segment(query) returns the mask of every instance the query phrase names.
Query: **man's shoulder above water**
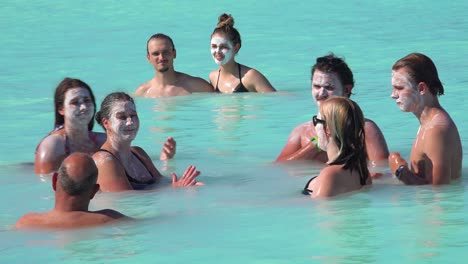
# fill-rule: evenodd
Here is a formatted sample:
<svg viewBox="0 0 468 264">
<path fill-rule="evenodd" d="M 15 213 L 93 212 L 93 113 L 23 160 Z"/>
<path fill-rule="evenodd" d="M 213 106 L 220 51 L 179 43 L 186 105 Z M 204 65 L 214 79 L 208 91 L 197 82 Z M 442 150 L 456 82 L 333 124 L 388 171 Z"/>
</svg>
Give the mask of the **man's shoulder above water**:
<svg viewBox="0 0 468 264">
<path fill-rule="evenodd" d="M 150 80 L 144 83 L 139 86 L 138 87 L 135 91 L 135 95 L 140 96 L 146 97 L 149 90 L 151 89 L 152 85 L 151 83 L 153 79 Z"/>
<path fill-rule="evenodd" d="M 159 81 L 155 77 L 147 82 L 146 82 L 139 86 L 135 92 L 135 95 L 145 97 L 152 98 L 161 97 L 178 96 L 191 94 L 191 92 L 187 89 L 182 86 L 178 85 L 177 83 L 173 84 L 164 84 Z"/>
<path fill-rule="evenodd" d="M 421 124 L 421 126 L 417 134 L 415 142 L 412 149 L 410 158 L 414 172 L 418 174 L 429 182 L 435 184 L 448 183 L 452 180 L 459 178 L 461 176 L 462 152 L 462 148 L 461 141 L 457 127 L 447 112 L 442 109 L 435 109 L 427 119 L 427 122 Z"/>
<path fill-rule="evenodd" d="M 153 97 L 176 96 L 187 95 L 192 93 L 199 92 L 213 92 L 213 87 L 208 82 L 201 78 L 188 75 L 188 74 L 177 72 L 175 72 L 176 76 L 176 81 L 172 84 L 165 84 L 160 80 L 155 77 L 139 86 L 135 92 L 135 95 L 145 97 Z"/>
<path fill-rule="evenodd" d="M 130 218 L 114 210 L 108 209 L 92 212 L 81 211 L 63 212 L 51 211 L 44 213 L 28 213 L 19 219 L 15 226 L 16 229 L 71 229 L 98 226 L 121 220 L 129 220 Z"/>
<path fill-rule="evenodd" d="M 213 86 L 205 80 L 203 78 L 192 76 L 188 74 L 179 72 L 176 72 L 177 78 L 175 85 L 179 86 L 192 93 L 199 92 L 213 92 L 214 90 Z"/>
</svg>

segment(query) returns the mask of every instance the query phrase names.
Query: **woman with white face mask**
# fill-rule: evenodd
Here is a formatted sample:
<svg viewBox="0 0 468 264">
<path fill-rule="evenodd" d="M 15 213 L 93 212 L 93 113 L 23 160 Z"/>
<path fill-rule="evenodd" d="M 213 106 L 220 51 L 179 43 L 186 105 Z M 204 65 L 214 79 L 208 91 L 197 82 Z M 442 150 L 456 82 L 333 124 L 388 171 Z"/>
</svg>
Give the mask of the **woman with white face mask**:
<svg viewBox="0 0 468 264">
<path fill-rule="evenodd" d="M 36 174 L 48 174 L 56 171 L 64 159 L 73 152 L 81 152 L 91 154 L 98 150 L 105 140 L 106 136 L 102 133 L 92 131 L 94 124 L 94 118 L 96 106 L 94 95 L 89 85 L 78 79 L 64 78 L 56 88 L 54 97 L 55 115 L 55 119 L 54 130 L 39 143 L 36 149 L 35 156 L 35 170 Z"/>
<path fill-rule="evenodd" d="M 96 115 L 96 120 L 105 130 L 107 135 L 107 139 L 101 147 L 93 156 L 98 168 L 98 183 L 102 191 L 122 191 L 140 189 L 144 189 L 156 183 L 158 183 L 164 178 L 156 168 L 148 154 L 142 148 L 130 145 L 137 135 L 139 128 L 139 120 L 134 101 L 128 94 L 121 92 L 116 92 L 108 95 L 102 102 L 100 111 Z M 178 187 L 191 186 L 198 183 L 194 180 L 200 173 L 195 166 L 189 166 L 180 179 L 178 181 L 176 173 L 172 173 L 172 187 Z"/>
<path fill-rule="evenodd" d="M 364 122 L 363 113 L 357 104 L 353 101 L 344 97 L 332 97 L 323 102 L 320 106 L 319 116 L 313 116 L 313 123 L 316 129 L 318 137 L 318 146 L 323 150 L 327 152 L 328 159 L 327 166 L 321 171 L 319 175 L 311 179 L 305 187 L 303 193 L 309 195 L 313 198 L 320 197 L 329 197 L 353 191 L 359 190 L 363 187 L 372 183 L 367 166 L 367 155 L 365 141 Z"/>
<path fill-rule="evenodd" d="M 211 54 L 216 64 L 221 67 L 217 70 L 212 71 L 209 75 L 210 82 L 215 88 L 215 92 L 226 93 L 251 92 L 272 92 L 276 91 L 265 77 L 259 71 L 244 65 L 239 64 L 235 60 L 235 56 L 239 51 L 241 47 L 241 38 L 239 33 L 234 26 L 234 20 L 232 16 L 227 14 L 222 14 L 219 18 L 218 24 L 211 36 Z"/>
</svg>

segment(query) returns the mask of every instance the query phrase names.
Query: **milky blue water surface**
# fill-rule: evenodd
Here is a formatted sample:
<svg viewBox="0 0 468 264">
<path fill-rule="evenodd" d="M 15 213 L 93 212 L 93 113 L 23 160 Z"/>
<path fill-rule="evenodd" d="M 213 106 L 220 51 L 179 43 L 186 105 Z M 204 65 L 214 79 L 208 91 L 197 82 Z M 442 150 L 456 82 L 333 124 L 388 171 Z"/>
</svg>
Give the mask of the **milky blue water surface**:
<svg viewBox="0 0 468 264">
<path fill-rule="evenodd" d="M 309 119 L 318 111 L 310 96 L 310 69 L 317 57 L 332 52 L 345 58 L 354 73 L 356 82 L 353 99 L 359 102 L 366 116 L 377 122 L 385 135 L 390 149 L 408 157 L 419 124 L 413 114 L 401 113 L 390 96 L 391 65 L 398 59 L 413 51 L 425 53 L 435 61 L 446 90 L 440 101 L 456 122 L 464 145 L 464 161 L 468 153 L 466 108 L 468 79 L 468 20 L 466 16 L 468 2 L 459 0 L 447 2 L 435 1 L 237 1 L 229 3 L 206 1 L 128 1 L 122 4 L 112 1 L 6 1 L 0 5 L 0 75 L 2 124 L 0 135 L 0 262 L 27 263 L 371 263 L 462 263 L 468 246 L 467 211 L 467 185 L 468 169 L 465 164 L 461 182 L 438 188 L 403 186 L 390 178 L 377 182 L 366 191 L 329 200 L 312 200 L 298 193 L 306 181 L 321 170 L 320 166 L 307 163 L 284 165 L 271 164 L 283 147 L 292 128 Z M 114 208 L 140 220 L 127 224 L 79 231 L 23 233 L 12 230 L 13 223 L 26 212 L 50 210 L 53 206 L 53 194 L 49 178 L 42 179 L 34 175 L 32 164 L 36 145 L 53 127 L 53 90 L 65 76 L 79 78 L 90 84 L 99 102 L 110 92 L 121 90 L 132 93 L 138 85 L 152 77 L 153 70 L 146 60 L 146 41 L 153 33 L 162 32 L 172 36 L 177 50 L 176 69 L 206 79 L 210 71 L 216 69 L 209 52 L 209 38 L 221 12 L 232 13 L 244 42 L 237 60 L 262 72 L 280 92 L 273 94 L 198 94 L 179 98 L 136 99 L 142 127 L 134 144 L 144 147 L 165 176 L 171 171 L 182 173 L 187 165 L 194 164 L 201 170 L 205 187 L 116 194 L 100 193 L 91 204 L 91 209 Z M 172 135 L 178 142 L 178 151 L 175 159 L 165 164 L 157 160 L 162 142 Z"/>
</svg>

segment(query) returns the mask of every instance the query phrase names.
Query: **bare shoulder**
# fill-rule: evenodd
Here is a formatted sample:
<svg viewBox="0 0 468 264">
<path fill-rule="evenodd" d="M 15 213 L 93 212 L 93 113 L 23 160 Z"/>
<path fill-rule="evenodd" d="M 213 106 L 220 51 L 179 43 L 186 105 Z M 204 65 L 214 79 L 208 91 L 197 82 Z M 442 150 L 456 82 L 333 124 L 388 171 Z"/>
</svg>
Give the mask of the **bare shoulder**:
<svg viewBox="0 0 468 264">
<path fill-rule="evenodd" d="M 92 157 L 95 161 L 97 166 L 98 165 L 99 166 L 98 162 L 99 163 L 102 163 L 106 161 L 111 161 L 115 159 L 114 155 L 106 151 L 96 151 L 92 156 Z"/>
<path fill-rule="evenodd" d="M 64 149 L 65 143 L 65 137 L 60 134 L 51 134 L 42 139 L 38 146 L 38 151 L 49 150 L 57 150 Z"/>
<path fill-rule="evenodd" d="M 458 131 L 454 123 L 451 119 L 451 118 L 447 116 L 448 117 L 438 117 L 431 120 L 429 124 L 425 127 L 425 131 L 424 135 L 428 140 L 432 142 L 437 137 L 437 141 L 450 140 L 450 136 L 454 136 Z"/>
<path fill-rule="evenodd" d="M 276 90 L 271 84 L 267 78 L 259 71 L 253 68 L 244 65 L 242 66 L 241 75 L 243 77 L 242 81 L 244 82 L 247 88 L 250 88 L 257 92 L 261 93 L 266 92 L 275 92 Z"/>
<path fill-rule="evenodd" d="M 455 124 L 453 120 L 450 116 L 445 110 L 441 109 L 440 110 L 436 112 L 429 123 L 430 128 L 431 127 L 438 127 L 439 129 L 448 131 L 453 129 L 457 129 Z"/>
<path fill-rule="evenodd" d="M 110 153 L 106 151 L 99 151 L 92 155 L 98 169 L 98 179 L 97 181 L 100 186 L 101 190 L 106 191 L 123 191 L 132 190 L 132 186 L 128 180 L 125 168 L 121 162 L 117 157 Z"/>
<path fill-rule="evenodd" d="M 257 81 L 259 79 L 266 79 L 262 73 L 255 69 L 244 65 L 242 65 L 241 72 L 241 74 L 243 82 L 248 83 L 246 84 Z"/>
<path fill-rule="evenodd" d="M 314 127 L 311 120 L 298 125 L 292 130 L 291 135 L 303 136 L 306 137 L 311 138 L 315 136 L 316 136 L 315 128 Z"/>
<path fill-rule="evenodd" d="M 365 128 L 364 126 L 365 132 L 366 142 L 368 150 L 369 159 L 374 160 L 387 159 L 388 155 L 388 147 L 384 136 L 382 132 L 375 122 L 367 118 L 365 121 Z M 375 152 L 374 154 L 370 152 Z M 375 149 L 372 151 L 370 150 Z"/>
<path fill-rule="evenodd" d="M 218 69 L 211 71 L 209 74 L 209 78 L 212 82 L 212 80 L 217 78 L 219 71 L 219 69 Z"/>
<path fill-rule="evenodd" d="M 14 227 L 17 229 L 20 229 L 29 227 L 37 225 L 41 220 L 41 218 L 42 214 L 36 213 L 27 213 L 18 220 Z"/>
<path fill-rule="evenodd" d="M 437 144 L 434 141 L 435 137 L 437 142 L 442 142 L 446 141 L 448 142 L 454 139 L 459 137 L 459 133 L 457 128 L 454 122 L 447 112 L 441 110 L 434 114 L 431 120 L 424 127 L 424 134 L 428 141 L 432 141 L 431 142 L 430 146 L 432 143 Z M 430 147 L 429 145 L 425 147 Z"/>
<path fill-rule="evenodd" d="M 376 123 L 372 120 L 366 118 L 365 121 L 365 131 L 367 135 L 367 132 L 372 133 L 381 133 L 380 130 L 380 129 Z"/>
<path fill-rule="evenodd" d="M 144 96 L 151 87 L 153 85 L 151 84 L 152 80 L 151 80 L 139 85 L 134 94 L 137 96 Z"/>
<path fill-rule="evenodd" d="M 35 162 L 34 160 L 35 172 L 38 174 L 46 174 L 52 172 L 57 169 L 62 161 L 66 157 L 65 139 L 62 135 L 58 134 L 51 134 L 42 140 L 37 147 L 35 154 Z"/>
<path fill-rule="evenodd" d="M 311 197 L 315 198 L 330 197 L 336 195 L 336 190 L 338 179 L 342 173 L 341 166 L 337 165 L 331 165 L 323 168 L 317 178 L 309 184 L 309 188 L 311 188 L 313 192 Z"/>
<path fill-rule="evenodd" d="M 322 169 L 319 175 L 322 182 L 331 182 L 335 181 L 337 177 L 341 175 L 343 170 L 342 171 L 342 166 L 338 165 L 329 165 L 331 166 L 326 166 L 326 167 Z"/>
<path fill-rule="evenodd" d="M 202 78 L 194 76 L 184 73 L 178 72 L 179 77 L 178 77 L 181 81 L 181 85 L 182 85 L 191 92 L 213 92 L 214 90 L 211 84 Z"/>
<path fill-rule="evenodd" d="M 99 175 L 102 176 L 109 175 L 113 175 L 117 172 L 121 171 L 122 166 L 119 160 L 112 154 L 106 151 L 96 151 L 92 156 L 92 157 L 95 162 L 95 163 L 99 170 Z M 98 180 L 99 182 L 99 177 Z"/>
</svg>

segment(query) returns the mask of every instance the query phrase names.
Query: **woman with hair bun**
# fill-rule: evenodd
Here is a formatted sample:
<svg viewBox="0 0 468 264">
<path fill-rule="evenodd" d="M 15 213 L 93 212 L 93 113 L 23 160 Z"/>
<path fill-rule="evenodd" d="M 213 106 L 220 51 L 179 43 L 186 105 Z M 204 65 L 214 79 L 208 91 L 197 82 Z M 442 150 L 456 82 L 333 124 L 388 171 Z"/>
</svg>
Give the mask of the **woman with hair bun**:
<svg viewBox="0 0 468 264">
<path fill-rule="evenodd" d="M 216 64 L 221 67 L 217 70 L 212 71 L 209 75 L 210 82 L 215 88 L 215 92 L 227 93 L 250 92 L 274 92 L 276 91 L 263 74 L 256 70 L 247 66 L 239 64 L 235 60 L 235 56 L 239 51 L 241 47 L 241 38 L 239 33 L 234 26 L 234 20 L 232 16 L 224 13 L 219 18 L 218 23 L 211 36 L 211 53 Z"/>
</svg>

